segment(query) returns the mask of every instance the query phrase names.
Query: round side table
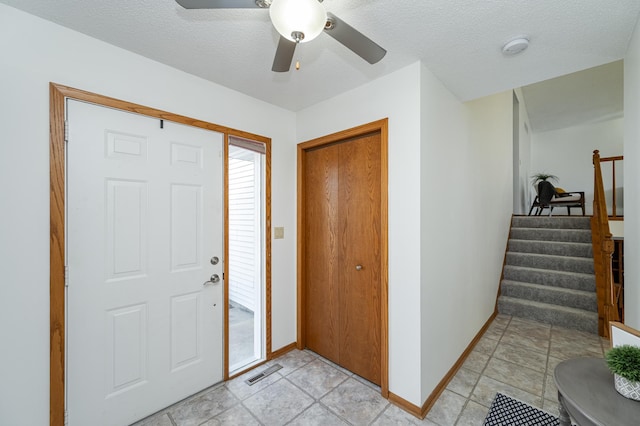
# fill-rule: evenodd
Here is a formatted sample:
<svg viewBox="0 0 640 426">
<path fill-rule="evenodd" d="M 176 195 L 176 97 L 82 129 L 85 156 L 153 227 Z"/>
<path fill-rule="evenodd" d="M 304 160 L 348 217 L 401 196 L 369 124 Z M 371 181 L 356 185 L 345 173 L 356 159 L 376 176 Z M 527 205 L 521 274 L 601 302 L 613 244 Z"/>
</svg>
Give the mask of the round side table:
<svg viewBox="0 0 640 426">
<path fill-rule="evenodd" d="M 579 426 L 597 425 L 606 426 L 624 426 L 640 424 L 640 402 L 623 397 L 615 390 L 613 375 L 608 368 L 604 359 L 596 358 L 579 358 L 561 362 L 556 368 L 554 374 L 555 381 L 558 391 L 558 395 L 561 426 L 571 426 L 570 415 Z"/>
</svg>

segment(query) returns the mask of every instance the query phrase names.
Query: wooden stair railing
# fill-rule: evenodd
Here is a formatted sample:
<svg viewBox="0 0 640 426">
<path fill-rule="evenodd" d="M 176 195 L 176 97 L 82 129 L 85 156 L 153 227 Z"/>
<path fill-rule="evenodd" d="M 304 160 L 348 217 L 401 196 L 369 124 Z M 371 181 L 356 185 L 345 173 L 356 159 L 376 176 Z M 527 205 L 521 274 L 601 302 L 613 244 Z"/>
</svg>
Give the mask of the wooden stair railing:
<svg viewBox="0 0 640 426">
<path fill-rule="evenodd" d="M 615 156 L 613 157 L 600 157 L 600 163 L 611 163 L 612 183 L 612 197 L 611 202 L 612 214 L 608 216 L 610 220 L 620 220 L 624 217 L 617 215 L 617 194 L 616 171 L 616 161 L 621 161 L 625 158 L 622 156 Z"/>
<path fill-rule="evenodd" d="M 614 250 L 612 258 L 613 290 L 614 305 L 616 306 L 618 313 L 618 318 L 620 322 L 624 323 L 624 239 L 614 239 Z M 617 193 L 618 187 L 617 183 L 616 162 L 623 162 L 624 156 L 615 156 L 611 157 L 600 157 L 601 169 L 603 174 L 610 173 L 603 166 L 610 163 L 611 185 L 611 203 L 607 203 L 607 213 L 611 207 L 611 211 L 608 217 L 610 221 L 622 221 L 624 217 L 618 214 L 617 204 L 618 200 Z"/>
<path fill-rule="evenodd" d="M 598 310 L 598 332 L 601 337 L 610 338 L 610 330 L 609 321 L 620 321 L 618 310 L 615 301 L 615 294 L 612 269 L 612 255 L 614 251 L 614 242 L 610 231 L 601 166 L 601 160 L 598 149 L 593 152 L 594 178 L 594 190 L 593 215 L 591 219 L 592 241 Z"/>
</svg>

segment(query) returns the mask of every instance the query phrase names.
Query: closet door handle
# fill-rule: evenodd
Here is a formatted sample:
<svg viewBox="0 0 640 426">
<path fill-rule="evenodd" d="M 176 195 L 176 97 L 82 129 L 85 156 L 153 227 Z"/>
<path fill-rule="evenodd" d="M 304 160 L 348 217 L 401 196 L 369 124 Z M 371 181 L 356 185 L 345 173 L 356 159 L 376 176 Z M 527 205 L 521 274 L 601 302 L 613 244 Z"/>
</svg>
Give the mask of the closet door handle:
<svg viewBox="0 0 640 426">
<path fill-rule="evenodd" d="M 361 271 L 363 269 L 362 265 L 359 265 L 359 264 L 355 266 L 355 268 L 357 271 Z"/>
</svg>

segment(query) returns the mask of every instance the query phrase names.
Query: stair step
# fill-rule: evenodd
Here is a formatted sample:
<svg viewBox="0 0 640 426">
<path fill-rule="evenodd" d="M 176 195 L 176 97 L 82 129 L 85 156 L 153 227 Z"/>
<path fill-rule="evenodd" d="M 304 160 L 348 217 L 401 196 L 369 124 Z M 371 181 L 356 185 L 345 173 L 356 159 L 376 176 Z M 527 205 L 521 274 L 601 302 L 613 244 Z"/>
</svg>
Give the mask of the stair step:
<svg viewBox="0 0 640 426">
<path fill-rule="evenodd" d="M 506 255 L 498 307 L 500 313 L 593 333 L 597 333 L 598 324 L 597 301 L 593 259 L 590 217 L 546 217 L 514 216 Z"/>
<path fill-rule="evenodd" d="M 594 274 L 593 260 L 589 258 L 562 256 L 542 254 L 514 252 L 506 252 L 506 265 L 521 266 L 540 269 L 552 270 L 590 274 Z"/>
<path fill-rule="evenodd" d="M 509 239 L 508 251 L 514 252 L 533 253 L 555 255 L 562 255 L 576 257 L 584 257 L 593 258 L 592 243 L 560 242 L 528 240 Z"/>
<path fill-rule="evenodd" d="M 591 231 L 587 229 L 555 229 L 533 228 L 512 228 L 510 238 L 515 239 L 524 240 L 567 242 L 591 243 Z"/>
<path fill-rule="evenodd" d="M 498 299 L 498 311 L 502 314 L 529 319 L 545 323 L 597 334 L 598 318 L 598 314 L 579 309 L 526 300 L 501 295 Z"/>
<path fill-rule="evenodd" d="M 589 274 L 551 270 L 511 265 L 505 265 L 504 270 L 504 279 L 508 280 L 566 288 L 578 290 L 595 292 L 595 275 Z"/>
<path fill-rule="evenodd" d="M 501 295 L 516 298 L 563 306 L 586 310 L 586 311 L 597 312 L 597 304 L 596 293 L 537 284 L 503 280 L 501 287 Z"/>
<path fill-rule="evenodd" d="M 512 219 L 512 227 L 525 228 L 541 228 L 564 229 L 590 229 L 591 225 L 590 217 L 586 216 L 566 217 L 556 217 L 526 216 L 514 216 Z"/>
</svg>

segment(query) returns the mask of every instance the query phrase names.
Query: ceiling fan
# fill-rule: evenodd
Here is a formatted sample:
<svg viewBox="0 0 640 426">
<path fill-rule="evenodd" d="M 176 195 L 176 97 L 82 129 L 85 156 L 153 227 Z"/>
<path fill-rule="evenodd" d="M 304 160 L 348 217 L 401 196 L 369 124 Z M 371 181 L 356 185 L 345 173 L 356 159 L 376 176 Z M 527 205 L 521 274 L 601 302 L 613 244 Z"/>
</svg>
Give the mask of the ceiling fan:
<svg viewBox="0 0 640 426">
<path fill-rule="evenodd" d="M 271 21 L 280 36 L 272 68 L 273 72 L 285 72 L 289 71 L 297 44 L 310 41 L 316 37 L 323 31 L 371 64 L 375 64 L 385 56 L 386 50 L 364 35 L 334 15 L 325 11 L 322 0 L 176 0 L 176 2 L 186 9 L 220 9 L 243 8 L 258 8 L 269 9 Z"/>
</svg>

